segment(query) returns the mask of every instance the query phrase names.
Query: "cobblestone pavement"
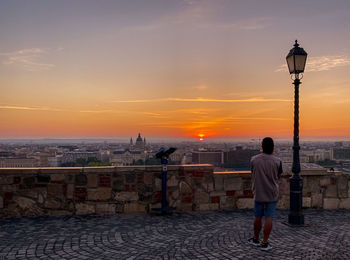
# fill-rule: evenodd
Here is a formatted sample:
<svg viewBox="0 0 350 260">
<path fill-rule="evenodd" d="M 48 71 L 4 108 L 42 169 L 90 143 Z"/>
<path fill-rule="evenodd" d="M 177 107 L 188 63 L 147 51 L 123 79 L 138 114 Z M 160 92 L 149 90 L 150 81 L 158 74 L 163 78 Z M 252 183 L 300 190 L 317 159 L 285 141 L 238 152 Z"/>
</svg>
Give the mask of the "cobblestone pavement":
<svg viewBox="0 0 350 260">
<path fill-rule="evenodd" d="M 288 214 L 286 211 L 277 211 L 273 231 L 269 240 L 274 249 L 265 253 L 258 248 L 249 245 L 245 242 L 252 234 L 253 211 L 236 210 L 230 211 L 179 213 L 169 216 L 151 216 L 143 214 L 123 215 L 54 217 L 12 218 L 0 220 L 0 259 L 350 259 L 350 211 L 333 211 L 311 210 L 304 211 L 306 223 L 306 227 L 293 228 L 284 224 Z"/>
</svg>

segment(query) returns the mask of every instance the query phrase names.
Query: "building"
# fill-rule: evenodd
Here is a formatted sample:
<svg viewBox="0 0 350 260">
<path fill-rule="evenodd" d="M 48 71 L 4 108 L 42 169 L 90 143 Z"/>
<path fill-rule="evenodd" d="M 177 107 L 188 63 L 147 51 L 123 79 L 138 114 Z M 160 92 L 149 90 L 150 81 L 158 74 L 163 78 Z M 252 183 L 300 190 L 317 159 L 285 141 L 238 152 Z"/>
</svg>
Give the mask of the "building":
<svg viewBox="0 0 350 260">
<path fill-rule="evenodd" d="M 129 149 L 132 150 L 145 150 L 146 148 L 146 140 L 144 137 L 143 140 L 140 133 L 139 133 L 137 138 L 136 139 L 135 143 L 134 143 L 132 138 L 130 138 Z"/>
<path fill-rule="evenodd" d="M 48 166 L 51 167 L 57 167 L 61 166 L 62 161 L 62 157 L 64 156 L 60 155 L 57 155 L 59 156 L 52 157 L 48 157 Z"/>
<path fill-rule="evenodd" d="M 223 162 L 223 152 L 221 151 L 194 151 L 196 152 L 192 152 L 192 163 L 197 164 L 211 164 L 215 166 L 221 166 Z"/>
<path fill-rule="evenodd" d="M 37 167 L 37 161 L 33 158 L 23 158 L 11 157 L 7 157 L 5 158 L 0 158 L 0 168 L 26 168 Z"/>
<path fill-rule="evenodd" d="M 235 150 L 231 150 L 226 152 L 224 152 L 224 160 L 223 165 L 225 168 L 244 169 L 249 169 L 250 167 L 250 163 L 251 157 L 260 153 L 260 151 L 258 150 L 244 149 L 242 147 L 238 146 Z"/>
<path fill-rule="evenodd" d="M 130 150 L 128 149 L 124 150 L 114 151 L 111 157 L 110 161 L 113 166 L 117 166 L 132 165 L 133 163 L 138 161 L 141 160 L 142 160 L 144 163 L 147 158 L 147 153 L 143 152 L 145 151 L 135 150 Z"/>
<path fill-rule="evenodd" d="M 345 160 L 350 160 L 350 148 L 333 148 L 331 151 L 331 159 L 336 161 Z"/>
<path fill-rule="evenodd" d="M 93 152 L 79 151 L 75 151 L 73 152 L 65 152 L 63 155 L 62 159 L 62 163 L 75 162 L 76 162 L 77 159 L 83 159 L 87 160 L 90 158 L 99 158 L 99 152 Z"/>
</svg>

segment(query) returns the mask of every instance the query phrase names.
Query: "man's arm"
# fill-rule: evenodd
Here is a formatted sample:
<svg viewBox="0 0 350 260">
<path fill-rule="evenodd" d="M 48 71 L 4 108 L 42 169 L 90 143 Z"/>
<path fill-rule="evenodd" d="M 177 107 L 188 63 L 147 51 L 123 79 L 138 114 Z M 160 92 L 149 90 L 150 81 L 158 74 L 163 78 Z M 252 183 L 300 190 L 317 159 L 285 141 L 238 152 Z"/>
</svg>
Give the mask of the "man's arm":
<svg viewBox="0 0 350 260">
<path fill-rule="evenodd" d="M 278 178 L 280 178 L 283 172 L 282 162 L 280 160 L 280 163 L 278 171 Z"/>
</svg>

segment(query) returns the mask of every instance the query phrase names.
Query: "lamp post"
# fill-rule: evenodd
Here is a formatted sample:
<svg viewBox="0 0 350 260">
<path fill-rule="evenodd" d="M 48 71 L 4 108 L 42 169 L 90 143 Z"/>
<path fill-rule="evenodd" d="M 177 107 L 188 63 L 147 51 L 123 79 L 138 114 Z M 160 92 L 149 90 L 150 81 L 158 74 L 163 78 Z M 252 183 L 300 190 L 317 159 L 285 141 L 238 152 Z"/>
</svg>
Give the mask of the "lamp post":
<svg viewBox="0 0 350 260">
<path fill-rule="evenodd" d="M 289 71 L 294 82 L 293 82 L 295 90 L 294 103 L 294 127 L 293 150 L 293 164 L 292 169 L 293 175 L 290 180 L 290 210 L 288 218 L 288 223 L 295 226 L 304 224 L 304 216 L 302 212 L 302 197 L 303 181 L 299 174 L 301 170 L 299 152 L 300 148 L 299 143 L 299 85 L 301 84 L 300 79 L 302 79 L 307 57 L 307 53 L 303 50 L 305 49 L 299 47 L 297 40 L 296 40 L 293 48 L 291 49 L 286 58 Z"/>
</svg>

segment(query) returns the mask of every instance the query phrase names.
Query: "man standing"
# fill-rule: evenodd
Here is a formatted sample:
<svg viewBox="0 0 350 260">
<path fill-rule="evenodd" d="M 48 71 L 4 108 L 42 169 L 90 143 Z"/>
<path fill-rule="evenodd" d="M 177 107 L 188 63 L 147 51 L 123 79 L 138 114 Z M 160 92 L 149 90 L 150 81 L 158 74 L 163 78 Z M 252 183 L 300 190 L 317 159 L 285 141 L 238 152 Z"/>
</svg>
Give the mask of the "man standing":
<svg viewBox="0 0 350 260">
<path fill-rule="evenodd" d="M 274 150 L 274 143 L 272 138 L 267 137 L 262 140 L 262 153 L 252 157 L 251 161 L 252 183 L 252 188 L 254 196 L 254 213 L 255 217 L 254 222 L 254 237 L 249 239 L 247 243 L 257 246 L 261 245 L 261 250 L 267 251 L 273 248 L 269 245 L 268 241 L 272 228 L 272 220 L 274 216 L 275 210 L 279 195 L 278 188 L 278 180 L 282 172 L 282 163 L 280 159 L 272 155 Z M 262 219 L 265 215 L 265 221 L 263 235 L 263 239 L 260 245 L 259 235 L 262 228 Z"/>
</svg>

